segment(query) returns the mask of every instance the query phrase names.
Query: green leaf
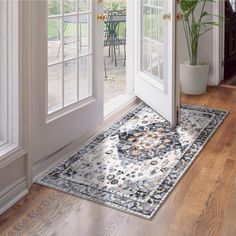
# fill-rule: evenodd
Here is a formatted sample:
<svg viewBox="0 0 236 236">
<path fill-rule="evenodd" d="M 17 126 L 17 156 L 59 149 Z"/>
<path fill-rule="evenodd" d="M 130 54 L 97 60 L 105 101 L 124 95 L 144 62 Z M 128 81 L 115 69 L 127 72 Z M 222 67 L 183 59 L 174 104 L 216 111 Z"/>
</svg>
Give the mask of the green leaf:
<svg viewBox="0 0 236 236">
<path fill-rule="evenodd" d="M 212 4 L 216 1 L 212 0 L 181 0 L 180 5 L 181 10 L 183 15 L 183 19 L 182 21 L 184 30 L 185 38 L 187 45 L 189 56 L 190 63 L 195 66 L 197 63 L 199 40 L 201 36 L 202 36 L 213 28 L 213 26 L 220 26 L 220 22 L 214 21 L 210 18 L 214 17 L 216 15 L 211 14 L 207 11 L 205 9 L 207 4 Z M 221 17 L 220 16 L 216 16 L 220 21 Z M 200 8 L 200 13 L 196 10 Z M 207 17 L 209 17 L 209 21 Z"/>
</svg>

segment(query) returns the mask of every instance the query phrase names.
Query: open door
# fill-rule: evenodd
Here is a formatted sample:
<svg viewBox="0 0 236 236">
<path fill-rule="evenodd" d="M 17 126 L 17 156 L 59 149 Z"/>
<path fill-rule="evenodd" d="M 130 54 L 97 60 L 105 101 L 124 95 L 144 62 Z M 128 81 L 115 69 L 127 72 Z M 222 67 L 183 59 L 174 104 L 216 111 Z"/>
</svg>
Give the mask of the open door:
<svg viewBox="0 0 236 236">
<path fill-rule="evenodd" d="M 85 0 L 73 0 L 69 1 L 59 0 L 48 0 L 46 1 L 32 1 L 32 33 L 32 91 L 33 95 L 32 108 L 32 154 L 34 167 L 39 165 L 50 156 L 54 154 L 62 148 L 94 129 L 103 122 L 103 80 L 104 76 L 103 65 L 103 22 L 97 21 L 97 14 L 103 11 L 103 5 L 102 1 Z"/>
<path fill-rule="evenodd" d="M 139 1 L 134 1 L 135 13 L 134 26 L 135 30 L 134 55 L 135 62 L 134 75 L 134 91 L 136 95 L 160 114 L 174 126 L 178 123 L 178 107 L 177 103 L 179 95 L 176 86 L 176 72 L 175 68 L 176 62 L 175 50 L 176 10 L 176 1 L 172 0 L 158 0 L 154 1 L 150 0 L 143 0 Z"/>
</svg>

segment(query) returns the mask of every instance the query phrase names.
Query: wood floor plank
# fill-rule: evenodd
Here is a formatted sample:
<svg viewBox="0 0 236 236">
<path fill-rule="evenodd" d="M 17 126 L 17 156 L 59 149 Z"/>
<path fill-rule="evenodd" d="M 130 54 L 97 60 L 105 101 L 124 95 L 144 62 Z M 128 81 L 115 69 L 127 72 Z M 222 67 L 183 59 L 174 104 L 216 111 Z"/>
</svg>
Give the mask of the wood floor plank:
<svg viewBox="0 0 236 236">
<path fill-rule="evenodd" d="M 0 217 L 0 236 L 11 235 L 42 236 L 46 235 L 55 236 L 152 236 L 193 236 L 191 235 L 204 236 L 212 235 L 219 236 L 236 236 L 236 90 L 225 88 L 217 88 L 209 87 L 206 95 L 200 96 L 182 96 L 182 102 L 188 104 L 192 104 L 211 107 L 230 111 L 229 115 L 225 121 L 203 150 L 157 213 L 152 220 L 147 220 L 107 207 L 51 189 L 38 185 L 34 185 L 30 193 L 13 207 Z"/>
<path fill-rule="evenodd" d="M 225 216 L 223 228 L 222 233 L 223 236 L 235 236 L 236 228 L 235 216 L 236 208 L 236 200 L 235 202 L 236 196 L 236 169 L 235 171 L 235 175 L 229 195 L 228 206 L 226 210 L 226 214 Z"/>
<path fill-rule="evenodd" d="M 224 168 L 223 174 L 219 178 L 215 186 L 211 191 L 209 197 L 205 203 L 205 207 L 202 213 L 197 220 L 194 229 L 193 227 L 192 235 L 201 235 L 205 234 L 211 236 L 216 235 L 220 235 L 222 231 L 225 216 L 228 202 L 229 198 L 229 193 L 232 184 L 235 171 L 236 161 L 227 159 L 225 163 Z"/>
</svg>

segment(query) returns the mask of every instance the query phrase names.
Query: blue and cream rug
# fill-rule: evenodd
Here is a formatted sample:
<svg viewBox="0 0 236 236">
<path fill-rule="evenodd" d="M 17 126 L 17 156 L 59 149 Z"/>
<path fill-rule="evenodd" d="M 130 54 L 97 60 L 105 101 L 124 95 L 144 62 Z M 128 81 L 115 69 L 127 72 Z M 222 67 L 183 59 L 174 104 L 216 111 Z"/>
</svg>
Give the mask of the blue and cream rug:
<svg viewBox="0 0 236 236">
<path fill-rule="evenodd" d="M 38 183 L 50 187 L 81 197 L 150 219 L 155 213 L 194 160 L 207 142 L 222 122 L 226 116 L 228 112 L 201 107 L 198 107 L 186 105 L 182 106 L 181 111 L 182 120 L 180 126 L 176 128 L 171 128 L 168 122 L 145 104 L 141 104 L 122 118 L 111 127 L 97 136 L 89 143 L 38 181 Z"/>
</svg>

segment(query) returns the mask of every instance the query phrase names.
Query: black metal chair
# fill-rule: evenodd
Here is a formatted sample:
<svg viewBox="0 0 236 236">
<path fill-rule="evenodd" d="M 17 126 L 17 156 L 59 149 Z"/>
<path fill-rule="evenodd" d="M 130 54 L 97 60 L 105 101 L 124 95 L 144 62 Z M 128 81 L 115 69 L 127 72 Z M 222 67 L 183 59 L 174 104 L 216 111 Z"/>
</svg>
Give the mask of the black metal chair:
<svg viewBox="0 0 236 236">
<path fill-rule="evenodd" d="M 120 23 L 122 23 L 126 22 L 126 13 L 123 9 L 122 11 L 109 11 L 107 14 L 107 18 L 105 22 L 105 27 L 104 32 L 105 30 L 104 37 L 104 47 L 109 47 L 109 52 L 108 56 L 110 57 L 111 55 L 113 62 L 113 58 L 115 62 L 115 66 L 117 66 L 117 61 L 119 60 L 123 60 L 124 62 L 124 67 L 126 64 L 126 26 L 124 36 L 120 36 Z M 124 58 L 122 59 L 118 59 L 117 56 L 116 49 L 119 49 L 119 54 L 120 52 L 120 46 L 123 46 L 124 50 Z M 107 77 L 106 70 L 106 65 L 105 60 L 104 58 L 105 76 L 106 77 Z"/>
</svg>

